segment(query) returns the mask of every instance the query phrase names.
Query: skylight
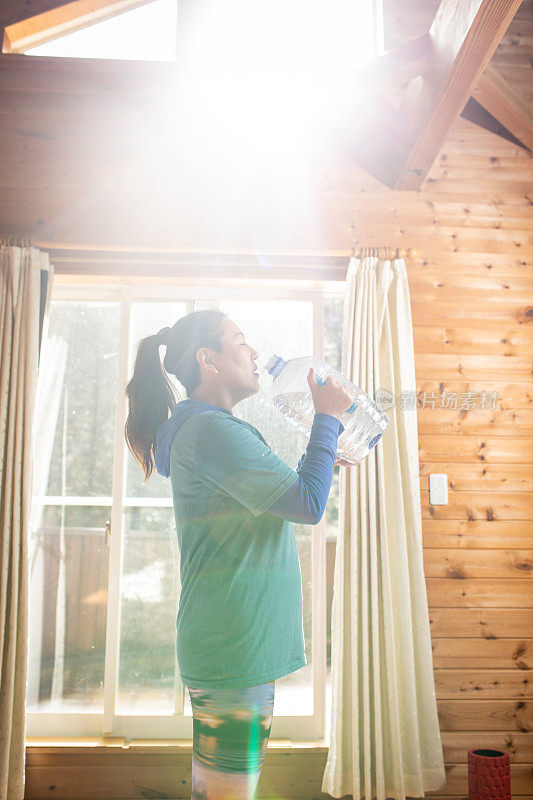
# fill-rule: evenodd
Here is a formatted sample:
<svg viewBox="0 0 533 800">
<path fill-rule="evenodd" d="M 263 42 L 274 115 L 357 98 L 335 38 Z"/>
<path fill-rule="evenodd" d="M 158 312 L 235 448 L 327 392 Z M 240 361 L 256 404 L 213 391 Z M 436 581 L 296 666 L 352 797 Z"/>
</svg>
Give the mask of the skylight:
<svg viewBox="0 0 533 800">
<path fill-rule="evenodd" d="M 341 74 L 372 60 L 383 52 L 382 0 L 261 0 L 192 0 L 187 6 L 187 27 L 183 29 L 185 47 L 191 47 L 205 69 L 235 67 L 240 70 L 257 70 L 258 64 L 267 71 Z M 141 6 L 25 50 L 27 55 L 89 58 L 170 61 L 176 58 L 177 4 L 183 0 L 154 0 Z"/>
<path fill-rule="evenodd" d="M 177 0 L 155 0 L 149 3 L 25 51 L 27 55 L 109 59 L 171 61 L 175 58 L 177 12 Z"/>
<path fill-rule="evenodd" d="M 205 157 L 211 142 L 224 143 L 225 157 L 242 161 L 247 157 L 261 160 L 262 154 L 289 149 L 301 153 L 312 139 L 325 135 L 340 115 L 345 115 L 345 102 L 364 102 L 365 85 L 358 86 L 356 70 L 383 53 L 382 0 L 195 0 L 190 6 L 179 53 L 182 79 L 175 105 L 176 113 L 175 128 L 188 131 Z"/>
</svg>

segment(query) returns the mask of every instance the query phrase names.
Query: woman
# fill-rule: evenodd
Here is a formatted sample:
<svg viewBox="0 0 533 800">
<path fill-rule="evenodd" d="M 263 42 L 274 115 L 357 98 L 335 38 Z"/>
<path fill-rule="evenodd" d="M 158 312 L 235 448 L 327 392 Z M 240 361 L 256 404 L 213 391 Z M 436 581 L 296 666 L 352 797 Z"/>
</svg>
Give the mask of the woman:
<svg viewBox="0 0 533 800">
<path fill-rule="evenodd" d="M 191 313 L 139 343 L 133 374 L 126 391 L 130 406 L 124 434 L 129 448 L 148 479 L 155 466 L 160 474 L 171 479 L 175 519 L 179 543 L 181 588 L 177 621 L 177 659 L 183 683 L 188 687 L 193 713 L 192 799 L 208 800 L 216 798 L 253 798 L 271 730 L 275 680 L 306 665 L 302 616 L 301 573 L 292 522 L 316 524 L 323 515 L 333 476 L 335 457 L 339 433 L 344 429 L 338 418 L 353 402 L 349 390 L 329 376 L 321 387 L 310 369 L 308 380 L 314 403 L 315 415 L 307 449 L 295 471 L 275 455 L 257 428 L 231 413 L 236 403 L 260 391 L 255 362 L 257 354 L 237 325 L 218 309 L 205 309 Z M 187 391 L 187 399 L 178 403 L 166 373 L 176 376 Z M 162 369 L 158 347 L 166 345 Z"/>
</svg>

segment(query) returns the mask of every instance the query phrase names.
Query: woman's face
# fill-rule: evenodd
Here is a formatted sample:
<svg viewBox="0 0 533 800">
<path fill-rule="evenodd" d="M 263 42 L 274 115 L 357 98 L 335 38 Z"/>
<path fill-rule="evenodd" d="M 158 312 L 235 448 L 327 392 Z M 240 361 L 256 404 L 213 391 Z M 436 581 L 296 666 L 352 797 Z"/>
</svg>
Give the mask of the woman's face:
<svg viewBox="0 0 533 800">
<path fill-rule="evenodd" d="M 222 318 L 222 350 L 219 354 L 215 350 L 210 350 L 209 360 L 219 372 L 209 371 L 209 380 L 213 388 L 222 388 L 228 391 L 234 403 L 239 401 L 258 392 L 260 388 L 258 374 L 255 372 L 256 368 L 255 361 L 258 355 L 257 351 L 247 342 L 243 333 L 239 326 L 228 318 Z"/>
</svg>

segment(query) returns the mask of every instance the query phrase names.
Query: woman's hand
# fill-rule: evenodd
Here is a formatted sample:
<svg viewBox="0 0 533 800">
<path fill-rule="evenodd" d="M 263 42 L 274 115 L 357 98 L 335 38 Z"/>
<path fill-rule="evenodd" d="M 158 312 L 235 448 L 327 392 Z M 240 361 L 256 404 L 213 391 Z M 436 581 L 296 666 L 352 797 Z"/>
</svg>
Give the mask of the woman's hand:
<svg viewBox="0 0 533 800">
<path fill-rule="evenodd" d="M 334 463 L 334 466 L 338 466 L 337 465 L 341 466 L 352 467 L 357 465 L 343 459 L 336 459 Z"/>
<path fill-rule="evenodd" d="M 338 419 L 350 408 L 353 402 L 353 398 L 352 394 L 345 385 L 334 379 L 332 375 L 327 376 L 324 384 L 322 385 L 317 382 L 314 368 L 311 367 L 308 374 L 307 379 L 314 405 L 315 413 L 322 413 L 334 416 Z"/>
</svg>

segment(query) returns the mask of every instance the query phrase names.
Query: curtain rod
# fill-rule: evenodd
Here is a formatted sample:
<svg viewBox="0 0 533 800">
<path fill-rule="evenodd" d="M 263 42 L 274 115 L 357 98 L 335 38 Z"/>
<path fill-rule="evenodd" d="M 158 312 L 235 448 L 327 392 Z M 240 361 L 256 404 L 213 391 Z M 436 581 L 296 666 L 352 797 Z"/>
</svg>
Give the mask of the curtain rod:
<svg viewBox="0 0 533 800">
<path fill-rule="evenodd" d="M 33 247 L 33 245 L 31 237 L 21 237 L 6 235 L 0 235 L 0 246 L 28 247 Z"/>
<path fill-rule="evenodd" d="M 411 258 L 416 256 L 416 250 L 409 248 L 408 249 L 384 247 L 363 247 L 356 251 L 355 246 L 353 246 L 351 255 L 360 259 L 366 257 L 375 257 L 388 260 L 403 258 Z"/>
<path fill-rule="evenodd" d="M 356 257 L 360 259 L 366 257 L 375 257 L 389 260 L 403 258 L 412 258 L 416 257 L 416 250 L 410 248 L 404 249 L 400 248 L 380 247 L 362 247 L 356 250 L 356 246 L 352 247 L 351 256 Z M 0 235 L 0 246 L 34 247 L 33 242 L 31 237 L 26 237 L 7 235 Z"/>
</svg>

